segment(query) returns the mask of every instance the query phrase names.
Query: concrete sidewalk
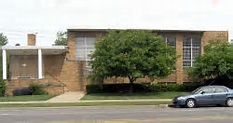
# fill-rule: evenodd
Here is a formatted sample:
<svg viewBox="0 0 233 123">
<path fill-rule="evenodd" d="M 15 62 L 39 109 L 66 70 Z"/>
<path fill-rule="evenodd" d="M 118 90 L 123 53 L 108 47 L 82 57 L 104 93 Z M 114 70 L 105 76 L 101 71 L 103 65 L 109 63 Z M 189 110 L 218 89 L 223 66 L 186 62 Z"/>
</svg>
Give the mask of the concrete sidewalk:
<svg viewBox="0 0 233 123">
<path fill-rule="evenodd" d="M 81 98 L 85 96 L 85 93 L 83 92 L 66 92 L 66 93 L 59 95 L 51 99 L 47 100 L 47 102 L 52 102 L 50 103 L 55 102 L 78 102 Z"/>
</svg>

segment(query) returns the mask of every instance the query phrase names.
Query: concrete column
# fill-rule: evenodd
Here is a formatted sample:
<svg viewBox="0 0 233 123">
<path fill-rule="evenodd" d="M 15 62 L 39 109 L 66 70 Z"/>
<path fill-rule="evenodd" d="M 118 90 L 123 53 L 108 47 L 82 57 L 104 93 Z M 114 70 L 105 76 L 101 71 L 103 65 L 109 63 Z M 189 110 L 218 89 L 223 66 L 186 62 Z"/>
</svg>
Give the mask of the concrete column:
<svg viewBox="0 0 233 123">
<path fill-rule="evenodd" d="M 3 74 L 3 78 L 4 80 L 7 79 L 7 62 L 6 51 L 4 48 L 2 51 L 2 64 Z"/>
<path fill-rule="evenodd" d="M 38 79 L 42 79 L 42 53 L 41 49 L 38 49 Z"/>
<path fill-rule="evenodd" d="M 183 82 L 183 36 L 181 35 L 177 35 L 176 40 L 176 53 L 178 56 L 176 63 L 176 83 L 178 84 L 182 84 Z"/>
</svg>

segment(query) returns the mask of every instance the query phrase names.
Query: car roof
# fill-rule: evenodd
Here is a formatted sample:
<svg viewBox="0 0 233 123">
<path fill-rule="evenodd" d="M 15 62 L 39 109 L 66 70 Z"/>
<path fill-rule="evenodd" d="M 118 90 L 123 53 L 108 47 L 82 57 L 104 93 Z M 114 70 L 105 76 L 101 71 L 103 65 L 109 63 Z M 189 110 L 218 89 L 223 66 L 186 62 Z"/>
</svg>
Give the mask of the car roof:
<svg viewBox="0 0 233 123">
<path fill-rule="evenodd" d="M 225 87 L 227 86 L 219 85 L 209 85 L 205 86 L 202 87 Z"/>
<path fill-rule="evenodd" d="M 229 90 L 231 90 L 231 89 L 225 86 L 221 85 L 209 85 L 207 86 L 201 86 L 204 87 L 215 87 L 220 88 L 218 87 L 222 88 L 225 88 Z"/>
</svg>

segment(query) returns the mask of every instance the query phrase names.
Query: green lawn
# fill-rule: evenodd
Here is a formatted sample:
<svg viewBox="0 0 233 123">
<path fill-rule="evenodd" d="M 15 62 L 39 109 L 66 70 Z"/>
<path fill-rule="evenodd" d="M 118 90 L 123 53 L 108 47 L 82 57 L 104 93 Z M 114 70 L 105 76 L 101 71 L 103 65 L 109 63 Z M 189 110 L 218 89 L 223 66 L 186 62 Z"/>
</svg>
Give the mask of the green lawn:
<svg viewBox="0 0 233 123">
<path fill-rule="evenodd" d="M 125 93 L 99 93 L 91 94 L 87 94 L 80 100 L 119 100 L 136 99 L 171 99 L 176 96 L 179 95 L 187 94 L 189 92 L 156 92 L 154 93 L 134 93 L 130 95 Z"/>
<path fill-rule="evenodd" d="M 169 101 L 140 101 L 142 102 L 139 101 L 135 102 L 85 102 L 69 103 L 37 103 L 21 104 L 0 104 L 0 108 L 4 108 L 19 107 L 27 107 L 25 108 L 30 107 L 62 107 L 66 106 L 64 107 L 71 106 L 106 106 L 123 105 L 156 105 L 167 104 L 171 104 L 171 102 Z"/>
<path fill-rule="evenodd" d="M 14 96 L 4 97 L 0 97 L 0 102 L 10 102 L 13 101 L 11 102 L 16 101 L 44 101 L 49 99 L 55 96 L 53 95 L 29 95 L 25 96 Z"/>
</svg>

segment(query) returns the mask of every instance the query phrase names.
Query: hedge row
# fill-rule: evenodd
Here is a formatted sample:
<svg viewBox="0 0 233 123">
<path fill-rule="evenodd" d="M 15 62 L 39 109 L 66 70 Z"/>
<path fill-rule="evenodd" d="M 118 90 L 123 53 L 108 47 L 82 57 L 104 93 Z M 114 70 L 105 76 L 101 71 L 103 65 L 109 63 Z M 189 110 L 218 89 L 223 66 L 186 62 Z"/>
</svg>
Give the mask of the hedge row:
<svg viewBox="0 0 233 123">
<path fill-rule="evenodd" d="M 14 96 L 29 95 L 42 95 L 49 94 L 47 92 L 43 90 L 42 86 L 37 84 L 30 84 L 29 87 L 23 87 L 12 90 L 14 91 L 12 92 Z"/>
<path fill-rule="evenodd" d="M 161 92 L 174 91 L 189 92 L 195 89 L 201 85 L 197 83 L 190 83 L 186 84 L 134 84 L 133 87 L 134 92 Z M 126 83 L 122 84 L 95 84 L 87 85 L 86 88 L 87 93 L 110 93 L 129 92 L 130 88 L 130 84 Z"/>
</svg>

